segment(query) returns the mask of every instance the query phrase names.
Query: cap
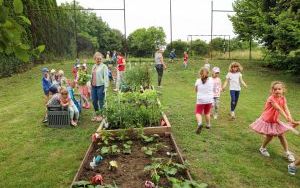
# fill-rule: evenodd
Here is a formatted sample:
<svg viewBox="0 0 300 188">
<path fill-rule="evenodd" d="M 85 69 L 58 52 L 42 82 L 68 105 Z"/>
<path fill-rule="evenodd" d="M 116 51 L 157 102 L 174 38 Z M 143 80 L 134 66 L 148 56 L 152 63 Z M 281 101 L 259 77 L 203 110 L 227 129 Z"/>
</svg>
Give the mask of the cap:
<svg viewBox="0 0 300 188">
<path fill-rule="evenodd" d="M 87 67 L 87 64 L 85 63 L 81 66 L 86 67 Z"/>
<path fill-rule="evenodd" d="M 215 67 L 211 70 L 215 73 L 220 73 L 220 68 L 219 67 Z"/>
<path fill-rule="evenodd" d="M 76 67 L 79 68 L 80 66 L 80 64 L 77 64 Z"/>
<path fill-rule="evenodd" d="M 55 73 L 57 71 L 55 69 L 51 69 L 50 73 Z"/>
<path fill-rule="evenodd" d="M 45 73 L 45 72 L 49 72 L 48 68 L 44 67 L 46 68 L 42 68 L 42 72 Z"/>
</svg>

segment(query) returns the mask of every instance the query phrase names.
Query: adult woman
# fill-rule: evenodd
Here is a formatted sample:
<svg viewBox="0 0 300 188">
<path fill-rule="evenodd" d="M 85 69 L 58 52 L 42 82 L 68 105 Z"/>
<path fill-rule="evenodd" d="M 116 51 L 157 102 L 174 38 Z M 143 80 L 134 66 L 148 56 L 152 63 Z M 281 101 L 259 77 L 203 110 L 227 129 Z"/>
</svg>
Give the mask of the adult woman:
<svg viewBox="0 0 300 188">
<path fill-rule="evenodd" d="M 92 77 L 91 84 L 92 88 L 91 91 L 93 104 L 95 112 L 95 117 L 92 118 L 92 121 L 100 121 L 102 120 L 101 111 L 103 109 L 104 103 L 105 93 L 109 84 L 108 72 L 108 68 L 103 62 L 102 64 L 103 56 L 100 52 L 96 52 L 93 58 L 95 63 L 92 68 Z"/>
<path fill-rule="evenodd" d="M 157 71 L 158 75 L 158 87 L 161 87 L 161 82 L 163 74 L 163 70 L 166 69 L 166 66 L 163 59 L 163 54 L 162 56 L 163 51 L 162 49 L 158 49 L 155 54 L 155 67 Z"/>
</svg>

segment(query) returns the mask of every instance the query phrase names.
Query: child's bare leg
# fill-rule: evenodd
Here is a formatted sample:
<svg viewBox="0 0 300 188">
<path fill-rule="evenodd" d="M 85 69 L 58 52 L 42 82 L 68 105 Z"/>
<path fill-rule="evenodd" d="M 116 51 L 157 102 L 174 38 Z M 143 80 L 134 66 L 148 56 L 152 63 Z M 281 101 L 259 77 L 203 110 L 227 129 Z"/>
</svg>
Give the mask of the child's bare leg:
<svg viewBox="0 0 300 188">
<path fill-rule="evenodd" d="M 210 118 L 210 113 L 209 113 L 205 115 L 205 117 L 207 125 L 206 125 L 208 129 L 210 126 L 210 120 L 211 116 Z"/>
<path fill-rule="evenodd" d="M 289 151 L 288 150 L 288 144 L 286 139 L 284 135 L 279 135 L 278 137 L 280 141 L 282 146 L 283 146 L 285 152 Z"/>
<path fill-rule="evenodd" d="M 262 146 L 260 147 L 265 148 L 266 148 L 267 144 L 273 139 L 273 136 L 270 135 L 266 135 L 265 140 L 263 142 Z"/>
<path fill-rule="evenodd" d="M 201 114 L 196 114 L 196 116 L 195 114 L 198 126 L 201 125 L 202 125 L 202 118 Z"/>
</svg>

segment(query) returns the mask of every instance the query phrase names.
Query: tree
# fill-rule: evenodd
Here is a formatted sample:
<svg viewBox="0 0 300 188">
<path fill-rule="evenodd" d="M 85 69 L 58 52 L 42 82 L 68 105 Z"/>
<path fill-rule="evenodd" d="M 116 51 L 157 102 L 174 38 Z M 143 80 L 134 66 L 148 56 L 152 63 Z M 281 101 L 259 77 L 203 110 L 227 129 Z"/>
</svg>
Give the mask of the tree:
<svg viewBox="0 0 300 188">
<path fill-rule="evenodd" d="M 263 45 L 266 47 L 268 56 L 268 62 L 273 66 L 280 68 L 289 69 L 289 70 L 298 72 L 300 69 L 300 64 L 298 63 L 300 47 L 300 13 L 299 15 L 300 4 L 300 0 L 236 0 L 233 6 L 236 15 L 230 17 L 235 31 L 241 39 L 256 39 Z"/>
<path fill-rule="evenodd" d="M 171 51 L 173 49 L 175 49 L 176 56 L 178 57 L 182 57 L 184 52 L 184 51 L 188 51 L 188 46 L 187 42 L 179 40 L 175 41 L 173 41 L 172 44 L 172 49 L 171 48 L 171 44 L 168 44 L 166 48 L 165 55 L 169 55 Z"/>
<path fill-rule="evenodd" d="M 151 27 L 147 29 L 145 28 L 141 28 L 136 30 L 128 36 L 128 42 L 129 52 L 135 56 L 141 57 L 144 56 L 148 56 L 152 54 L 155 50 L 158 47 L 162 46 L 166 44 L 165 39 L 166 36 L 164 31 L 162 27 Z"/>
<path fill-rule="evenodd" d="M 25 16 L 23 14 L 23 4 L 21 0 L 14 0 L 13 2 L 9 2 L 5 5 L 3 0 L 0 0 L 0 53 L 4 53 L 7 55 L 14 55 L 20 60 L 27 62 L 29 61 L 32 55 L 39 56 L 40 52 L 44 51 L 45 46 L 39 46 L 35 49 L 32 49 L 23 36 L 26 35 L 26 31 L 25 27 L 31 24 L 30 20 Z M 13 13 L 11 8 L 9 7 L 9 3 L 13 3 Z"/>
<path fill-rule="evenodd" d="M 212 39 L 212 41 L 210 41 L 209 45 L 211 46 L 212 50 L 217 51 L 221 51 L 223 52 L 225 48 L 226 51 L 227 43 L 226 43 L 227 41 L 226 40 L 219 37 Z"/>
<path fill-rule="evenodd" d="M 204 55 L 208 54 L 209 48 L 208 44 L 206 42 L 199 39 L 198 39 L 194 41 L 193 40 L 191 49 L 193 52 L 193 54 L 198 55 Z"/>
</svg>

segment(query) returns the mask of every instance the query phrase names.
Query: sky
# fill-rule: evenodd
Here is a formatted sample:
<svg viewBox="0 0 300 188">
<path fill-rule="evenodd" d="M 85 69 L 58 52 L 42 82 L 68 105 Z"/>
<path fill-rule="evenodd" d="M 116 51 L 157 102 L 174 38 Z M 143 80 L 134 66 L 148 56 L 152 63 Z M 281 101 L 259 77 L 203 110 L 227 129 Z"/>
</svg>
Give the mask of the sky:
<svg viewBox="0 0 300 188">
<path fill-rule="evenodd" d="M 173 23 L 172 25 L 173 41 L 180 39 L 186 41 L 191 39 L 186 36 L 191 34 L 193 35 L 206 34 L 210 35 L 211 26 L 210 22 L 211 18 L 211 0 L 172 0 L 172 17 Z M 136 29 L 143 27 L 147 28 L 153 26 L 162 26 L 167 36 L 166 41 L 170 43 L 170 0 L 126 0 L 126 24 L 127 36 Z M 214 12 L 213 34 L 229 35 L 234 36 L 232 25 L 227 16 L 235 13 Z M 105 11 L 95 11 L 96 15 L 101 17 L 111 28 L 119 29 L 123 34 L 124 31 L 123 11 Z M 82 6 L 86 8 L 123 8 L 123 0 L 76 0 Z M 235 0 L 214 0 L 214 10 L 232 10 L 232 4 Z M 193 40 L 199 38 L 208 42 L 211 37 L 193 37 Z M 58 5 L 65 2 L 72 2 L 72 0 L 57 0 Z"/>
</svg>

